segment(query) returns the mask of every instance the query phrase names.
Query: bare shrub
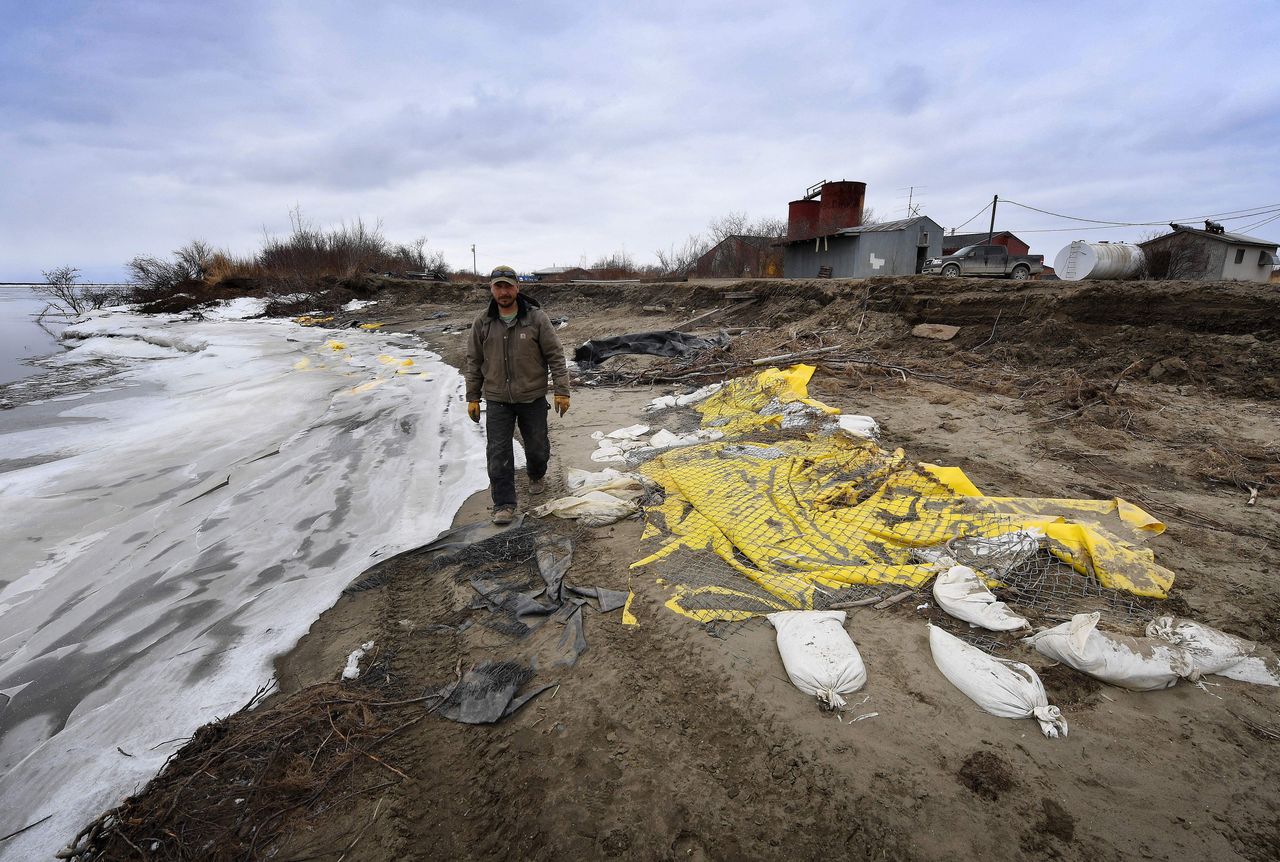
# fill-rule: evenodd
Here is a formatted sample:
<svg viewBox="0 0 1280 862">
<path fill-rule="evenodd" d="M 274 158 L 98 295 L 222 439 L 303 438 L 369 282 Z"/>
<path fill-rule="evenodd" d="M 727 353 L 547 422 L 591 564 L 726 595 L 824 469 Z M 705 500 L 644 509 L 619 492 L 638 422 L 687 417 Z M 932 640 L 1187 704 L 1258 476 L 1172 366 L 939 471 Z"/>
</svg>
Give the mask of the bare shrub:
<svg viewBox="0 0 1280 862">
<path fill-rule="evenodd" d="M 45 298 L 61 313 L 80 316 L 88 311 L 128 301 L 128 291 L 120 289 L 100 288 L 77 284 L 80 277 L 78 268 L 63 266 L 42 273 L 46 284 L 33 287 L 35 293 Z"/>
<path fill-rule="evenodd" d="M 623 249 L 597 259 L 589 268 L 595 276 L 604 279 L 615 279 L 633 277 L 639 274 L 637 265 L 632 256 Z"/>
<path fill-rule="evenodd" d="M 659 249 L 654 253 L 657 259 L 656 274 L 664 276 L 686 276 L 694 271 L 700 258 L 713 248 L 737 236 L 745 241 L 732 243 L 718 254 L 715 264 L 716 270 L 738 274 L 748 270 L 758 275 L 763 270 L 760 250 L 770 248 L 771 243 L 785 235 L 787 226 L 786 219 L 770 217 L 751 219 L 746 212 L 738 211 L 710 220 L 706 233 L 690 234 L 680 246 L 673 245 L 665 250 Z"/>
<path fill-rule="evenodd" d="M 79 316 L 91 308 L 86 289 L 76 284 L 79 278 L 79 270 L 69 265 L 42 272 L 46 284 L 34 287 L 34 292 L 43 297 L 63 313 Z"/>
<path fill-rule="evenodd" d="M 148 302 L 167 297 L 179 291 L 182 286 L 195 282 L 204 282 L 211 270 L 219 262 L 218 255 L 206 241 L 194 240 L 172 253 L 172 261 L 146 255 L 135 256 L 126 266 L 130 274 L 130 282 L 134 286 L 133 297 L 140 302 Z"/>
<path fill-rule="evenodd" d="M 421 237 L 408 244 L 392 244 L 383 237 L 381 220 L 369 227 L 361 218 L 325 231 L 305 219 L 300 209 L 296 207 L 290 211 L 291 233 L 283 238 L 266 236 L 256 260 L 258 266 L 267 277 L 289 284 L 311 283 L 322 277 L 350 278 L 358 274 L 373 272 L 403 273 L 407 271 L 448 273 L 448 266 L 441 251 L 427 251 L 427 237 Z"/>
<path fill-rule="evenodd" d="M 1203 275 L 1207 266 L 1207 251 L 1204 246 L 1185 236 L 1176 236 L 1155 247 L 1143 247 L 1144 261 L 1139 273 L 1140 278 L 1156 280 L 1183 280 L 1196 279 Z M 1155 231 L 1143 238 L 1140 242 L 1145 242 L 1167 236 L 1167 232 Z"/>
<path fill-rule="evenodd" d="M 329 295 L 336 280 L 349 280 L 368 273 L 428 272 L 444 278 L 449 269 L 442 253 L 428 249 L 426 236 L 404 244 L 392 244 L 383 237 L 381 221 L 369 225 L 360 219 L 324 230 L 306 219 L 298 206 L 289 211 L 290 232 L 281 238 L 264 232 L 261 248 L 252 257 L 242 258 L 215 249 L 204 240 L 196 240 L 173 252 L 171 259 L 141 254 L 127 264 L 135 300 L 151 303 L 186 291 L 201 294 L 200 287 L 215 286 L 234 277 L 261 281 L 267 295 L 274 297 L 320 297 Z"/>
<path fill-rule="evenodd" d="M 680 247 L 673 245 L 666 250 L 659 249 L 655 253 L 657 260 L 658 274 L 666 276 L 685 276 L 696 265 L 697 261 L 710 247 L 705 237 L 700 234 L 691 234 Z"/>
</svg>

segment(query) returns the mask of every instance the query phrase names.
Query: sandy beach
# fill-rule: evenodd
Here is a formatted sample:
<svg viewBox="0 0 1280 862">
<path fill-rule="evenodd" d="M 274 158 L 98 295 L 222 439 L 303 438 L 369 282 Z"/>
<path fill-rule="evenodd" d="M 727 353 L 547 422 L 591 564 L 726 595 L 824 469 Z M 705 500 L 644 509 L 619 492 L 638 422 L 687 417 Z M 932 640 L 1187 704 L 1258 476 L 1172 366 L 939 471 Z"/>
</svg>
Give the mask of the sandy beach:
<svg viewBox="0 0 1280 862">
<path fill-rule="evenodd" d="M 440 568 L 431 552 L 411 549 L 364 570 L 275 667 L 279 691 L 223 728 L 236 740 L 275 716 L 320 715 L 311 765 L 352 730 L 340 720 L 368 725 L 370 745 L 271 840 L 280 858 L 598 858 L 709 859 L 841 856 L 860 859 L 991 858 L 1269 858 L 1276 841 L 1274 726 L 1280 690 L 1219 678 L 1156 692 L 1126 692 L 1024 652 L 1072 727 L 1067 739 L 1045 740 L 1032 722 L 997 719 L 979 710 L 937 672 L 927 641 L 928 591 L 883 609 L 851 608 L 846 626 L 867 664 L 868 682 L 841 717 L 822 710 L 789 682 L 764 618 L 727 626 L 701 625 L 664 607 L 670 593 L 652 574 L 628 568 L 641 556 L 641 520 L 596 528 L 526 516 L 525 527 L 574 542 L 566 584 L 633 592 L 634 627 L 617 613 L 581 612 L 586 648 L 572 665 L 554 663 L 559 627 L 548 625 L 523 642 L 487 619 L 466 576 L 501 560 L 478 558 L 466 572 Z M 1263 467 L 1257 498 L 1207 471 L 1209 451 L 1268 451 L 1278 414 L 1266 380 L 1250 370 L 1272 343 L 1276 311 L 1225 320 L 1206 294 L 1202 314 L 1190 321 L 1094 324 L 1072 294 L 996 284 L 948 295 L 888 283 L 772 286 L 747 283 L 649 287 L 539 286 L 532 289 L 551 315 L 569 318 L 561 334 L 567 348 L 592 337 L 665 328 L 733 303 L 725 291 L 760 290 L 756 306 L 714 318 L 706 331 L 737 331 L 729 356 L 775 355 L 824 331 L 832 345 L 851 341 L 886 367 L 839 374 L 819 368 L 808 389 L 822 403 L 879 420 L 882 446 L 903 448 L 910 459 L 960 466 L 988 494 L 1094 498 L 1125 496 L 1167 520 L 1168 530 L 1148 543 L 1178 579 L 1163 608 L 1276 647 L 1277 501 Z M 514 646 L 544 659 L 535 681 L 555 687 L 496 724 L 462 725 L 426 711 L 423 698 L 485 660 L 509 654 Z M 594 434 L 641 422 L 649 400 L 691 385 L 578 385 L 569 416 L 553 419 L 549 499 L 562 490 L 569 469 L 596 470 Z M 438 287 L 427 298 L 383 302 L 329 322 L 338 329 L 361 321 L 417 335 L 448 363 L 459 363 L 466 337 L 455 330 L 482 307 L 482 288 Z M 1147 369 L 1215 314 L 1217 331 L 1198 335 L 1187 375 L 1175 385 L 1138 371 L 1108 404 L 1079 390 L 1132 364 L 1117 344 L 1148 354 Z M 217 732 L 203 731 L 166 773 L 217 755 Z M 954 344 L 910 338 L 911 326 L 929 321 L 962 325 Z M 487 523 L 489 499 L 483 490 L 466 497 L 453 527 Z M 610 359 L 617 377 L 635 378 L 665 362 L 651 357 Z M 353 650 L 372 644 L 359 680 L 337 684 Z M 185 793 L 222 794 L 193 775 Z M 1045 320 L 1070 337 L 1046 339 Z"/>
<path fill-rule="evenodd" d="M 1275 744 L 1255 727 L 1274 726 L 1278 691 L 1226 680 L 1147 693 L 1128 692 L 1033 659 L 1072 727 L 1069 739 L 1045 741 L 1030 723 L 993 719 L 960 695 L 934 668 L 917 602 L 851 611 L 848 628 L 867 662 L 869 681 L 855 713 L 876 716 L 850 724 L 821 712 L 786 680 L 770 628 L 762 619 L 712 634 L 663 608 L 665 593 L 648 578 L 631 576 L 627 566 L 639 557 L 640 523 L 578 531 L 571 581 L 635 591 L 639 627 L 623 627 L 616 616 L 588 619 L 588 650 L 557 690 L 499 725 L 480 727 L 425 720 L 389 744 L 383 756 L 409 777 L 294 839 L 308 847 L 335 845 L 363 830 L 358 858 L 389 859 L 430 855 L 453 858 L 805 858 L 836 852 L 851 858 L 1268 858 L 1275 844 Z M 1063 413 L 963 374 L 943 383 L 881 375 L 850 381 L 819 375 L 811 388 L 825 403 L 878 418 L 886 445 L 905 447 L 911 458 L 958 465 L 991 493 L 1101 497 L 1121 490 L 1172 516 L 1168 532 L 1150 544 L 1180 580 L 1169 604 L 1182 613 L 1274 645 L 1276 635 L 1276 498 L 1248 507 L 1248 493 L 1199 479 L 1194 458 L 1168 459 L 1154 440 L 1087 420 L 1045 421 Z M 355 644 L 374 639 L 392 656 L 389 676 L 397 690 L 412 691 L 449 678 L 458 657 L 482 655 L 491 632 L 431 638 L 423 627 L 446 621 L 469 601 L 468 586 L 434 582 L 411 554 L 382 571 L 384 585 L 342 599 L 278 667 L 284 691 L 331 679 Z M 1267 438 L 1276 402 L 1218 393 L 1212 386 L 1157 387 L 1135 383 L 1135 417 L 1158 417 L 1165 434 L 1199 426 L 1218 439 Z M 580 388 L 567 421 L 553 421 L 553 480 L 572 467 L 591 470 L 592 433 L 632 424 L 658 388 Z M 565 343 L 601 334 L 660 328 L 692 310 L 654 316 L 636 303 L 597 301 L 552 287 L 543 302 L 570 315 Z M 780 310 L 800 329 L 857 323 L 834 302 L 798 297 L 728 324 L 757 322 Z M 902 318 L 874 314 L 878 340 L 915 352 Z M 458 512 L 457 525 L 483 520 L 488 500 L 478 493 Z M 474 305 L 451 303 L 422 309 L 465 318 Z M 931 346 L 934 368 L 954 366 L 943 349 Z M 1011 334 L 1001 352 L 1036 349 Z M 990 324 L 972 329 L 972 344 L 989 337 Z M 447 336 L 427 338 L 449 357 Z M 1177 337 L 1152 328 L 1148 339 Z"/>
</svg>

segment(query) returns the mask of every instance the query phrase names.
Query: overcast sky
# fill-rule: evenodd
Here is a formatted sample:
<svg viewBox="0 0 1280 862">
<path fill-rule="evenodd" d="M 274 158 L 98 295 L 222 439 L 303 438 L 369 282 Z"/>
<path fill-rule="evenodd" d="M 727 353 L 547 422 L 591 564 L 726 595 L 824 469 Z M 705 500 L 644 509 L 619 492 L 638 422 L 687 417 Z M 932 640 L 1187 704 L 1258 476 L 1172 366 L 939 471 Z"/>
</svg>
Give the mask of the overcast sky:
<svg viewBox="0 0 1280 862">
<path fill-rule="evenodd" d="M 285 232 L 293 205 L 321 225 L 362 217 L 399 242 L 423 235 L 456 267 L 469 266 L 474 242 L 482 271 L 502 262 L 526 270 L 627 251 L 641 263 L 728 212 L 785 217 L 787 203 L 821 178 L 865 181 L 870 205 L 884 218 L 905 215 L 907 187 L 920 187 L 921 212 L 948 228 L 960 225 L 996 195 L 1057 212 L 1118 222 L 1185 218 L 1280 203 L 1280 17 L 1275 3 L 1154 2 L 1045 4 L 984 2 L 964 12 L 960 3 L 648 2 L 434 4 L 427 2 L 79 2 L 0 0 L 0 281 L 32 279 L 53 266 L 75 265 L 92 279 L 117 279 L 136 253 L 165 253 L 196 237 L 244 255 L 255 250 L 264 231 Z M 1013 229 L 1049 258 L 1071 239 L 1134 239 L 1150 228 L 1030 233 L 1069 223 L 1002 204 L 996 229 Z M 1280 238 L 1280 219 L 1252 232 Z M 1225 221 L 1234 230 L 1259 219 Z M 985 214 L 965 230 L 985 229 Z"/>
</svg>

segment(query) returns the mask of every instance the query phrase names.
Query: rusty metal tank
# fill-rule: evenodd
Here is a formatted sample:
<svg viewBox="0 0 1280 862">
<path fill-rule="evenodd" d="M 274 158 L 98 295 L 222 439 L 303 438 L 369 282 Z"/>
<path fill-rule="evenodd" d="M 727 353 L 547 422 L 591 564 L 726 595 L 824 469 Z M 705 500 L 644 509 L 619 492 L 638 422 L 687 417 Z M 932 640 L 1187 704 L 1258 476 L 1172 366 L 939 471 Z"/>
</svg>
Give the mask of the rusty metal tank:
<svg viewBox="0 0 1280 862">
<path fill-rule="evenodd" d="M 821 204 L 818 200 L 808 199 L 789 201 L 787 237 L 792 239 L 812 237 L 818 233 L 818 227 Z"/>
<path fill-rule="evenodd" d="M 819 231 L 824 234 L 848 227 L 861 226 L 865 195 L 866 183 L 842 180 L 825 183 L 822 187 L 820 197 Z"/>
</svg>

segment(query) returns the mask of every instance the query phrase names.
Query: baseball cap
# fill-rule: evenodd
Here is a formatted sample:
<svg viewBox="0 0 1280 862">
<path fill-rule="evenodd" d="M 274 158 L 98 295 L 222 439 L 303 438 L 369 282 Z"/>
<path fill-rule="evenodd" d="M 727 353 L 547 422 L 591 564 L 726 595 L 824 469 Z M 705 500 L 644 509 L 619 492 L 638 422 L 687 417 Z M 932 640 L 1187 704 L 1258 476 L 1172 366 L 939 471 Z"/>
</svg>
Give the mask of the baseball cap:
<svg viewBox="0 0 1280 862">
<path fill-rule="evenodd" d="M 518 286 L 518 278 L 515 270 L 509 266 L 501 265 L 494 268 L 490 275 L 490 285 L 500 281 L 505 281 Z"/>
</svg>

